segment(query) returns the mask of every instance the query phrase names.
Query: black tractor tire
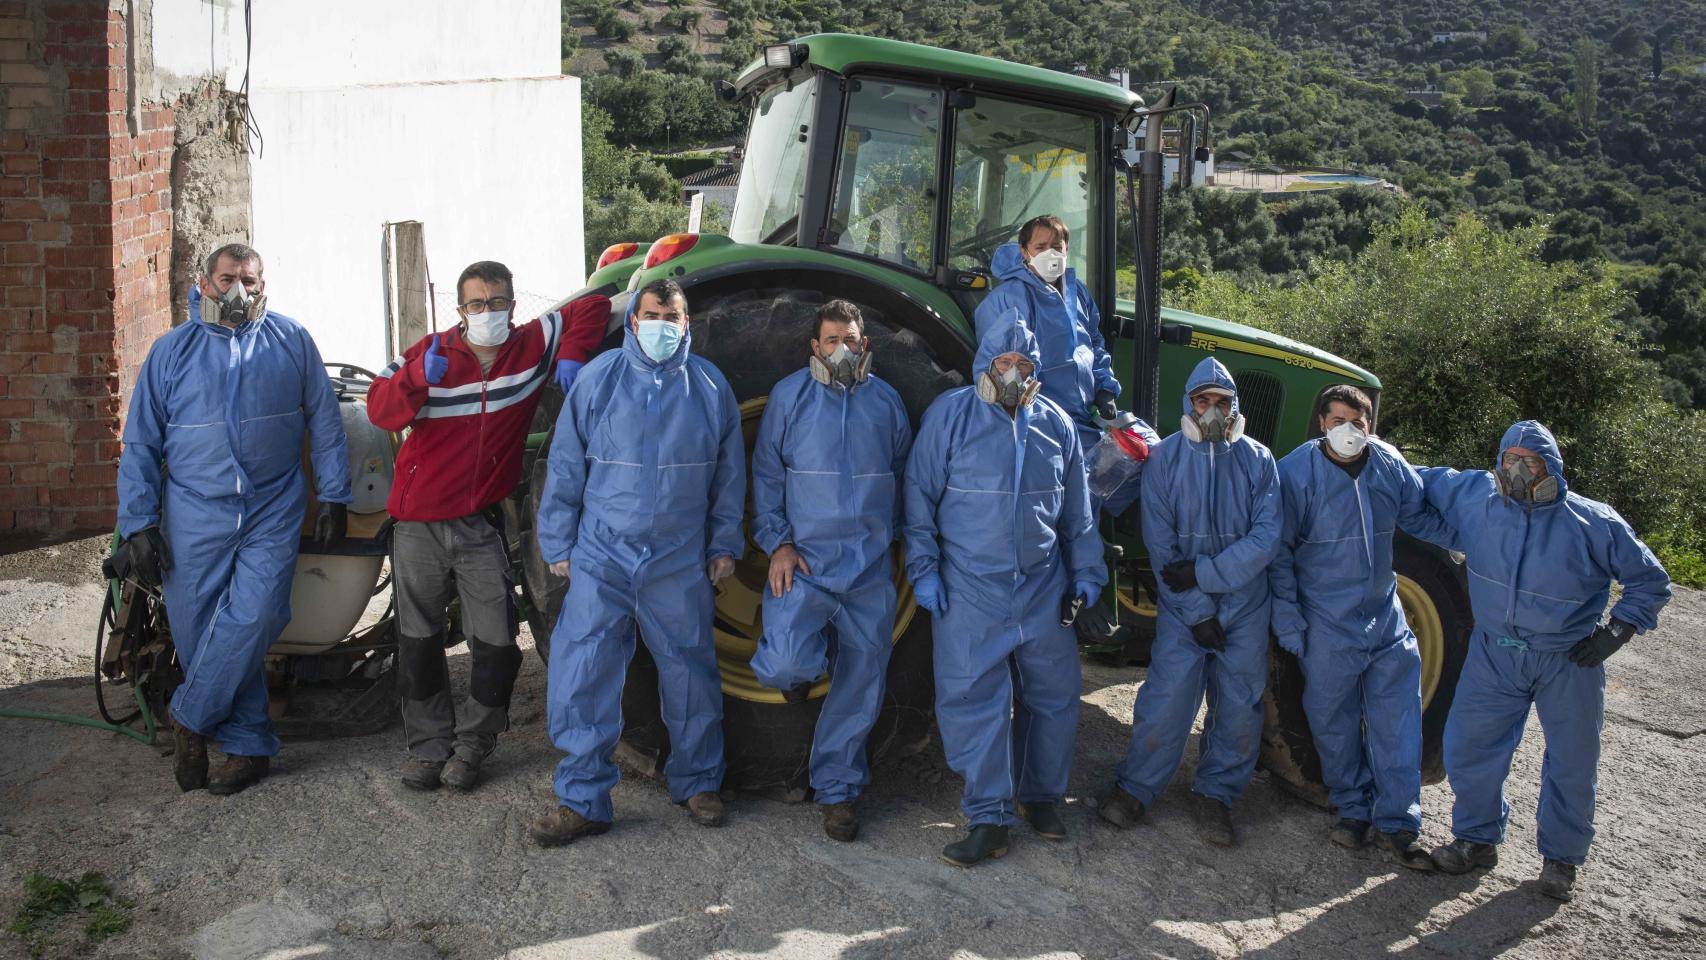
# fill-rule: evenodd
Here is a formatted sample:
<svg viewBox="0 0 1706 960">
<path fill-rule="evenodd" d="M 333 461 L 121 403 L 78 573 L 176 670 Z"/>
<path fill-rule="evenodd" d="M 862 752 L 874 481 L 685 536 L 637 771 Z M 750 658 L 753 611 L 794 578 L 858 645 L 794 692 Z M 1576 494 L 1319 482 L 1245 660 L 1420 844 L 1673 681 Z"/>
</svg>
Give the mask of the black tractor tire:
<svg viewBox="0 0 1706 960">
<path fill-rule="evenodd" d="M 718 365 L 742 405 L 765 397 L 777 381 L 805 365 L 814 310 L 829 298 L 846 298 L 861 306 L 878 374 L 899 392 L 915 427 L 929 403 L 943 390 L 964 384 L 972 348 L 939 317 L 856 274 L 828 270 L 782 274 L 761 272 L 681 279 L 690 303 L 692 350 Z M 815 695 L 804 703 L 766 702 L 728 693 L 725 686 L 723 724 L 728 775 L 724 786 L 794 799 L 806 797 L 810 746 L 823 699 Z M 866 745 L 870 762 L 923 749 L 932 735 L 934 689 L 928 613 L 902 609 L 905 630 L 896 641 L 888 671 L 883 709 Z M 566 594 L 567 581 L 550 573 L 540 555 L 533 530 L 550 447 L 549 439 L 528 461 L 517 495 L 521 529 L 521 566 L 528 602 L 528 616 L 539 655 L 548 662 L 551 632 Z M 641 641 L 629 666 L 623 697 L 622 762 L 644 774 L 660 772 L 669 749 L 667 732 L 661 720 L 656 665 Z M 534 430 L 554 423 L 563 396 L 553 388 L 541 406 Z M 619 346 L 623 330 L 614 322 L 605 348 Z M 626 295 L 618 294 L 613 305 L 614 318 L 626 311 Z M 748 541 L 748 558 L 764 556 Z M 910 595 L 903 594 L 901 604 L 911 606 Z"/>
<path fill-rule="evenodd" d="M 1400 533 L 1395 543 L 1394 568 L 1400 579 L 1400 597 L 1409 603 L 1424 602 L 1432 609 L 1406 607 L 1406 616 L 1423 649 L 1423 688 L 1424 696 L 1422 770 L 1424 784 L 1444 779 L 1443 752 L 1444 729 L 1468 647 L 1472 621 L 1463 567 L 1446 552 Z M 1279 648 L 1276 641 L 1271 648 L 1268 684 L 1264 699 L 1266 717 L 1260 763 L 1279 787 L 1323 808 L 1330 806 L 1322 779 L 1320 759 L 1301 703 L 1305 681 L 1298 659 Z"/>
</svg>

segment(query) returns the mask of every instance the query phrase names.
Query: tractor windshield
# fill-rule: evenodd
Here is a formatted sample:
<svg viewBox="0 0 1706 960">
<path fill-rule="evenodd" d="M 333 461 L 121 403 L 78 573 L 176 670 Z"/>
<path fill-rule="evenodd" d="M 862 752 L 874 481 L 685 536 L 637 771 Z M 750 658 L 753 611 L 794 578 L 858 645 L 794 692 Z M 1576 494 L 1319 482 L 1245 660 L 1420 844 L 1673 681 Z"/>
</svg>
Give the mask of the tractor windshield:
<svg viewBox="0 0 1706 960">
<path fill-rule="evenodd" d="M 796 222 L 804 183 L 810 126 L 816 102 L 817 80 L 813 78 L 793 85 L 776 85 L 761 95 L 753 111 L 729 235 L 740 243 L 764 243 Z"/>
<path fill-rule="evenodd" d="M 1090 156 L 1096 142 L 1097 122 L 1092 117 L 980 95 L 974 105 L 957 110 L 948 263 L 950 269 L 989 272 L 994 250 L 1003 243 L 1017 240 L 1018 227 L 1031 218 L 1048 213 L 1060 217 L 1070 230 L 1069 263 L 1091 290 L 1098 289 L 1095 275 L 1100 226 L 1090 214 L 1094 204 L 1107 198 L 1092 198 L 1093 178 Z"/>
</svg>

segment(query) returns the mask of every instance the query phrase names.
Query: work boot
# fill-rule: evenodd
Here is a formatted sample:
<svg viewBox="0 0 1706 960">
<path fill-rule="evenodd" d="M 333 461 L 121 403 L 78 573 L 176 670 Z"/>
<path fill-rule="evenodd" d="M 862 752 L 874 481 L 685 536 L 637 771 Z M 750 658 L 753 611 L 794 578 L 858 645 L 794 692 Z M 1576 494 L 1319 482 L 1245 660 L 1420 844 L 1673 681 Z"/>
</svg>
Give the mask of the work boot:
<svg viewBox="0 0 1706 960">
<path fill-rule="evenodd" d="M 207 787 L 209 762 L 206 738 L 173 720 L 173 740 L 174 744 L 173 767 L 174 778 L 182 791 L 186 792 Z"/>
<path fill-rule="evenodd" d="M 1577 873 L 1577 866 L 1547 858 L 1544 862 L 1539 878 L 1539 886 L 1542 894 L 1556 900 L 1568 902 L 1573 898 L 1573 888 Z"/>
<path fill-rule="evenodd" d="M 844 802 L 824 805 L 822 809 L 824 830 L 827 836 L 837 841 L 850 842 L 856 839 L 860 827 L 860 823 L 851 803 Z"/>
<path fill-rule="evenodd" d="M 942 857 L 945 862 L 960 867 L 969 867 L 986 859 L 1003 857 L 1008 852 L 1009 832 L 1007 827 L 987 824 L 973 826 L 965 838 L 943 848 Z"/>
<path fill-rule="evenodd" d="M 1457 875 L 1469 872 L 1473 868 L 1491 868 L 1498 863 L 1497 845 L 1477 843 L 1462 839 L 1454 839 L 1451 843 L 1437 847 L 1430 856 L 1436 868 L 1446 874 Z"/>
<path fill-rule="evenodd" d="M 1062 840 L 1066 838 L 1067 830 L 1057 804 L 1050 802 L 1038 802 L 1040 803 L 1020 804 L 1018 812 L 1028 821 L 1038 835 L 1050 840 Z"/>
<path fill-rule="evenodd" d="M 686 801 L 686 806 L 692 818 L 697 824 L 707 827 L 721 827 L 724 821 L 724 807 L 720 795 L 714 792 L 705 791 L 694 795 Z"/>
<path fill-rule="evenodd" d="M 781 690 L 784 702 L 791 704 L 805 703 L 809 698 L 812 684 L 808 682 L 792 687 Z"/>
<path fill-rule="evenodd" d="M 1231 847 L 1237 845 L 1237 835 L 1231 817 L 1229 807 L 1219 801 L 1201 794 L 1193 793 L 1193 804 L 1192 811 L 1199 837 L 1205 842 L 1222 847 Z"/>
<path fill-rule="evenodd" d="M 549 813 L 532 822 L 528 828 L 529 837 L 541 846 L 550 847 L 566 845 L 582 837 L 598 835 L 607 832 L 611 826 L 610 821 L 590 821 L 567 806 L 558 806 Z"/>
<path fill-rule="evenodd" d="M 1418 845 L 1416 833 L 1408 831 L 1380 832 L 1378 836 L 1378 844 L 1384 858 L 1413 870 L 1422 871 L 1432 871 L 1435 865 L 1429 854 Z"/>
<path fill-rule="evenodd" d="M 1341 818 L 1329 831 L 1328 838 L 1334 843 L 1344 848 L 1354 850 L 1359 849 L 1365 845 L 1371 825 L 1368 821 L 1346 818 Z"/>
<path fill-rule="evenodd" d="M 1144 805 L 1136 798 L 1117 785 L 1099 799 L 1097 806 L 1098 815 L 1105 821 L 1120 829 L 1128 829 L 1142 820 L 1145 814 Z"/>
<path fill-rule="evenodd" d="M 451 759 L 443 765 L 440 778 L 444 785 L 459 791 L 470 791 L 479 783 L 483 761 L 490 751 L 482 751 L 477 747 L 458 743 Z"/>
<path fill-rule="evenodd" d="M 400 779 L 405 786 L 415 790 L 428 791 L 437 789 L 442 781 L 442 776 L 446 763 L 442 761 L 411 758 L 405 761 Z"/>
<path fill-rule="evenodd" d="M 207 788 L 210 793 L 217 795 L 235 794 L 260 781 L 269 773 L 270 757 L 229 755 L 209 776 Z"/>
</svg>

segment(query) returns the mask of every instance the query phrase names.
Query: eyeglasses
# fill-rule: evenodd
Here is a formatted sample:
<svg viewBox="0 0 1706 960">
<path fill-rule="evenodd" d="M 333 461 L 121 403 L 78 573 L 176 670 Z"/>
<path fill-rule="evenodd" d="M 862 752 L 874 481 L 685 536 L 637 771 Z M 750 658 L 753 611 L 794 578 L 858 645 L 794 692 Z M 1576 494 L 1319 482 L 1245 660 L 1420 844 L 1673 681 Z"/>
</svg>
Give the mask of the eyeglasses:
<svg viewBox="0 0 1706 960">
<path fill-rule="evenodd" d="M 464 312 L 469 315 L 477 315 L 485 313 L 489 310 L 494 311 L 501 311 L 510 309 L 514 304 L 514 299 L 507 297 L 491 297 L 493 298 L 471 300 L 459 305 Z"/>
<path fill-rule="evenodd" d="M 1544 470 L 1544 460 L 1538 456 L 1526 456 L 1510 452 L 1506 452 L 1501 459 L 1501 465 L 1506 469 L 1512 468 L 1519 462 L 1525 465 L 1531 473 L 1537 476 Z"/>
</svg>

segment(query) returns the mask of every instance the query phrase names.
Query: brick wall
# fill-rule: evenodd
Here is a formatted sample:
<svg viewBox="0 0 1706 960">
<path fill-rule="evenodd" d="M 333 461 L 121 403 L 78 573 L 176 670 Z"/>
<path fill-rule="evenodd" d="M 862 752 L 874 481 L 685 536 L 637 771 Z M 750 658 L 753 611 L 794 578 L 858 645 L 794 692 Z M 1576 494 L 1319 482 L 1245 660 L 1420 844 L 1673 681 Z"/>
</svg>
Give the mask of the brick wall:
<svg viewBox="0 0 1706 960">
<path fill-rule="evenodd" d="M 0 530 L 32 530 L 59 536 L 109 528 L 114 521 L 122 396 L 126 396 L 151 341 L 170 326 L 168 275 L 172 233 L 170 191 L 173 115 L 169 106 L 146 105 L 130 110 L 124 14 L 102 2 L 43 3 L 38 0 L 0 0 L 0 298 Z"/>
</svg>

